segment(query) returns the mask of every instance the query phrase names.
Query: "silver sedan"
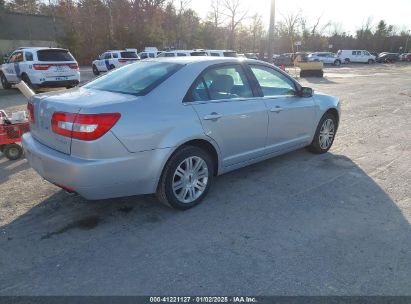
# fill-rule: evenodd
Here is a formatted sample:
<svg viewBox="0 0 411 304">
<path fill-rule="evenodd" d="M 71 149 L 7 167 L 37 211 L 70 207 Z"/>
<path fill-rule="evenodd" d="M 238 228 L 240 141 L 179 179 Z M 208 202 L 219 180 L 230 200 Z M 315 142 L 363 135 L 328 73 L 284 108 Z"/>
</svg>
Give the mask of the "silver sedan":
<svg viewBox="0 0 411 304">
<path fill-rule="evenodd" d="M 333 143 L 340 117 L 340 106 L 338 98 L 314 92 L 311 88 L 303 87 L 286 73 L 269 64 L 254 60 L 229 58 L 187 57 L 183 58 L 165 58 L 141 61 L 113 71 L 79 88 L 57 92 L 34 95 L 28 104 L 31 132 L 24 135 L 23 144 L 29 164 L 45 179 L 70 192 L 77 193 L 90 200 L 155 193 L 161 202 L 178 209 L 187 209 L 196 205 L 205 197 L 215 176 L 303 147 L 315 153 L 326 153 Z"/>
</svg>

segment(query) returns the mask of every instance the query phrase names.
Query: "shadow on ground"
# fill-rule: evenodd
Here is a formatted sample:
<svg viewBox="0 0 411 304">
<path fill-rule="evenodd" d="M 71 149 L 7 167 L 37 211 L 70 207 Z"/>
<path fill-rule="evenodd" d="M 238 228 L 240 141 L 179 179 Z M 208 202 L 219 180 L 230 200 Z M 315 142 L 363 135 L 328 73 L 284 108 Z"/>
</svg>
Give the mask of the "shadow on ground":
<svg viewBox="0 0 411 304">
<path fill-rule="evenodd" d="M 405 295 L 411 292 L 410 274 L 411 232 L 410 225 L 390 197 L 363 171 L 347 157 L 330 153 L 315 157 L 302 150 L 218 177 L 206 200 L 200 206 L 185 212 L 178 212 L 162 206 L 151 196 L 136 197 L 90 202 L 58 192 L 16 219 L 0 228 L 0 295 L 144 295 L 154 294 L 181 295 L 251 294 L 256 295 Z"/>
</svg>

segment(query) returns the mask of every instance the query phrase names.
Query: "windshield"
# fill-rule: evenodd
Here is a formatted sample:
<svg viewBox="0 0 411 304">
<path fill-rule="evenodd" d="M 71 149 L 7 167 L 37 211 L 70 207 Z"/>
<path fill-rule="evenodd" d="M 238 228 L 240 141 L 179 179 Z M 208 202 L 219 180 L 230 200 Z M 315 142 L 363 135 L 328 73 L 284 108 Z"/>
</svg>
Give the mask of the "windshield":
<svg viewBox="0 0 411 304">
<path fill-rule="evenodd" d="M 121 58 L 138 58 L 136 53 L 131 51 L 127 51 L 129 52 L 123 52 L 119 53 L 121 54 Z"/>
<path fill-rule="evenodd" d="M 172 63 L 154 62 L 141 61 L 113 71 L 91 82 L 84 86 L 86 88 L 134 95 L 141 96 L 148 94 L 152 90 L 180 69 L 184 65 Z"/>
<path fill-rule="evenodd" d="M 45 50 L 41 50 L 37 51 L 37 56 L 39 61 L 75 61 L 75 60 L 70 53 L 66 50 L 51 49 L 47 49 Z"/>
</svg>

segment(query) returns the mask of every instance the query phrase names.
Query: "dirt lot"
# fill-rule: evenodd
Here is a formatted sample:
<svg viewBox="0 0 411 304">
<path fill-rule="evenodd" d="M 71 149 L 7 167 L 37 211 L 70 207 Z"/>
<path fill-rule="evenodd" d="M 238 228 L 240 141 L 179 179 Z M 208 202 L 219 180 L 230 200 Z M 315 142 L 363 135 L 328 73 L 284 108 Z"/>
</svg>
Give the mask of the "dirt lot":
<svg viewBox="0 0 411 304">
<path fill-rule="evenodd" d="M 91 202 L 68 196 L 56 187 L 44 181 L 30 168 L 25 160 L 10 162 L 0 155 L 0 295 L 211 295 L 230 294 L 277 295 L 411 295 L 411 65 L 362 65 L 327 69 L 325 79 L 305 79 L 303 83 L 318 90 L 341 97 L 343 116 L 334 146 L 328 154 L 317 156 L 302 150 L 218 177 L 204 203 L 196 208 L 185 212 L 177 212 L 162 206 L 150 196 Z M 16 92 L 0 90 L 0 107 L 10 111 L 25 107 L 25 101 Z"/>
</svg>

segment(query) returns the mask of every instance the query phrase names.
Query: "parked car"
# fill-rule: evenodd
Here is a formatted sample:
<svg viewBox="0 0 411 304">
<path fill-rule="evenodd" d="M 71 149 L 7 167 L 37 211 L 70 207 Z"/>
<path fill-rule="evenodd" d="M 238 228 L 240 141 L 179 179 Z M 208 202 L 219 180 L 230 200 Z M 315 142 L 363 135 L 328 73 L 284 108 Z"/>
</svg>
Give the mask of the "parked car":
<svg viewBox="0 0 411 304">
<path fill-rule="evenodd" d="M 339 98 L 315 92 L 310 88 L 304 87 L 286 73 L 268 63 L 247 59 L 212 57 L 183 57 L 177 58 L 159 58 L 135 63 L 115 70 L 75 90 L 55 92 L 33 96 L 28 104 L 31 133 L 23 135 L 23 146 L 30 164 L 42 177 L 68 191 L 77 193 L 88 199 L 101 199 L 142 194 L 156 193 L 159 200 L 172 207 L 179 209 L 187 209 L 196 205 L 204 198 L 215 176 L 294 150 L 304 147 L 315 153 L 325 153 L 331 148 L 338 127 L 340 112 Z"/>
<path fill-rule="evenodd" d="M 342 63 L 351 63 L 349 62 L 356 63 L 366 63 L 371 64 L 375 63 L 376 59 L 376 57 L 372 55 L 371 54 L 371 53 L 365 50 L 339 50 L 337 54 L 338 58 L 340 59 Z"/>
<path fill-rule="evenodd" d="M 378 56 L 377 61 L 379 63 L 393 63 L 399 61 L 399 54 L 397 53 L 388 53 L 384 52 L 386 53 L 382 53 Z"/>
<path fill-rule="evenodd" d="M 259 60 L 258 59 L 258 54 L 254 53 L 247 53 L 243 54 L 249 59 Z"/>
<path fill-rule="evenodd" d="M 400 60 L 402 61 L 406 61 L 410 62 L 411 60 L 411 53 L 404 53 L 400 55 Z"/>
<path fill-rule="evenodd" d="M 341 59 L 337 57 L 334 53 L 328 52 L 316 52 L 309 54 L 307 57 L 308 61 L 321 62 L 322 62 L 325 64 L 332 64 L 338 66 L 340 66 L 342 62 L 341 63 Z"/>
<path fill-rule="evenodd" d="M 94 75 L 98 75 L 102 72 L 106 72 L 116 68 L 118 68 L 128 64 L 133 63 L 139 59 L 136 49 L 127 49 L 123 50 L 109 50 L 100 55 L 98 59 L 92 62 L 92 68 Z"/>
<path fill-rule="evenodd" d="M 165 51 L 160 53 L 157 57 L 176 57 L 195 56 L 208 56 L 206 51 L 202 50 L 172 50 L 170 51 Z"/>
<path fill-rule="evenodd" d="M 147 47 L 143 50 L 145 51 L 140 52 L 138 55 L 140 59 L 155 58 L 161 53 L 156 47 Z"/>
<path fill-rule="evenodd" d="M 237 52 L 230 50 L 206 50 L 206 52 L 208 56 L 219 57 L 238 57 Z"/>
<path fill-rule="evenodd" d="M 79 67 L 77 62 L 68 50 L 59 48 L 33 47 L 28 48 L 20 48 L 14 51 L 1 67 L 0 74 L 1 83 L 4 89 L 9 89 L 15 84 L 23 80 L 32 88 L 49 87 L 65 87 L 70 88 L 79 84 L 80 80 L 80 76 Z"/>
<path fill-rule="evenodd" d="M 293 65 L 293 59 L 292 61 L 293 54 L 291 53 L 284 53 L 286 54 L 282 54 L 277 57 L 273 58 L 273 61 L 276 66 L 285 65 L 285 66 L 289 66 Z"/>
</svg>

